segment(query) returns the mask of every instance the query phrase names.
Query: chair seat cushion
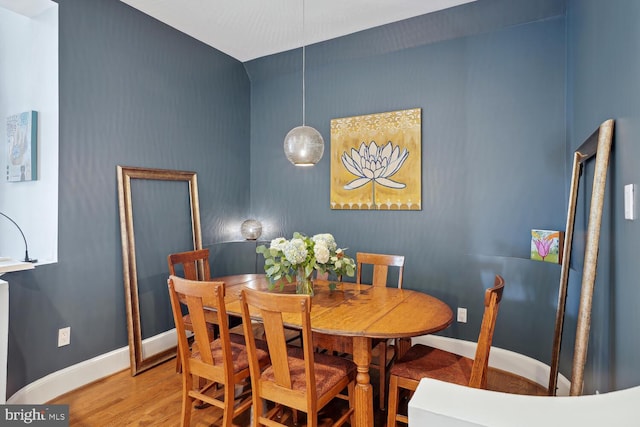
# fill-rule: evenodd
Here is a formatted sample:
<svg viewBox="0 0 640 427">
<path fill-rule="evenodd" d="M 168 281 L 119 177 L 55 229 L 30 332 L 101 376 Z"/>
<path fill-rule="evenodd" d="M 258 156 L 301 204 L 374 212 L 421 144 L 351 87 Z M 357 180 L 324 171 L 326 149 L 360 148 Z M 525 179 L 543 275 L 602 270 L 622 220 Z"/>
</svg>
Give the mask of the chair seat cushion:
<svg viewBox="0 0 640 427">
<path fill-rule="evenodd" d="M 401 358 L 397 360 L 391 369 L 390 373 L 403 378 L 407 378 L 418 381 L 426 377 L 440 380 L 461 385 L 468 385 L 470 379 L 473 362 L 473 360 L 459 355 L 427 346 L 420 344 L 416 344 L 409 349 Z"/>
<path fill-rule="evenodd" d="M 345 378 L 354 379 L 357 369 L 355 363 L 350 360 L 343 358 L 324 354 L 314 353 L 316 387 L 318 398 L 326 393 L 336 384 Z M 297 347 L 288 347 L 288 363 L 290 368 L 292 385 L 292 389 L 302 391 L 306 390 L 305 365 L 302 348 Z M 262 372 L 262 380 L 275 382 L 274 367 L 270 366 Z"/>
<path fill-rule="evenodd" d="M 249 364 L 248 353 L 245 345 L 245 341 L 243 336 L 235 334 L 229 334 L 231 343 L 231 349 L 234 368 L 234 372 L 238 372 L 248 368 Z M 222 344 L 221 339 L 216 339 L 210 343 L 214 364 L 219 365 L 223 364 Z M 261 340 L 255 340 L 256 342 L 258 360 L 262 361 L 269 358 L 267 342 Z M 197 359 L 201 359 L 200 352 L 196 349 L 191 353 L 191 358 Z"/>
</svg>

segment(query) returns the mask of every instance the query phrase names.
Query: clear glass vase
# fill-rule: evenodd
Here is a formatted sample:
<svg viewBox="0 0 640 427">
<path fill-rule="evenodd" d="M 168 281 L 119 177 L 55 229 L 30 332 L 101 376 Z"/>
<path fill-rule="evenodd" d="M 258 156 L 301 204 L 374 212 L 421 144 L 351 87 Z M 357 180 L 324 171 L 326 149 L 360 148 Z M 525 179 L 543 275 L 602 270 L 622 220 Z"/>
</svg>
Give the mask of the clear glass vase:
<svg viewBox="0 0 640 427">
<path fill-rule="evenodd" d="M 296 294 L 304 294 L 313 296 L 314 294 L 313 283 L 311 278 L 311 274 L 307 275 L 304 267 L 300 267 L 297 271 L 296 276 Z"/>
</svg>

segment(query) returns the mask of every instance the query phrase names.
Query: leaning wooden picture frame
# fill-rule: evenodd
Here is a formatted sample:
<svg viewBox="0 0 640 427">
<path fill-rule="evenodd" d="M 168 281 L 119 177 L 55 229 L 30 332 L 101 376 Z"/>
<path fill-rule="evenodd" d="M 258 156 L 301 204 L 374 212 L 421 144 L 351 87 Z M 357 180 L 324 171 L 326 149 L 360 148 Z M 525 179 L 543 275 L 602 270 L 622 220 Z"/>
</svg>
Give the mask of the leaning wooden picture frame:
<svg viewBox="0 0 640 427">
<path fill-rule="evenodd" d="M 177 351 L 175 346 L 148 356 L 144 356 L 142 344 L 142 330 L 138 289 L 138 275 L 136 263 L 137 254 L 136 249 L 133 216 L 131 181 L 136 180 L 182 181 L 188 183 L 189 210 L 185 213 L 190 215 L 193 245 L 193 249 L 202 249 L 202 243 L 197 182 L 197 176 L 195 172 L 134 167 L 117 166 L 117 177 L 123 264 L 127 325 L 131 375 L 134 376 L 175 356 Z"/>
<path fill-rule="evenodd" d="M 578 188 L 583 166 L 587 161 L 595 156 L 595 162 L 591 198 L 586 235 L 580 302 L 576 330 L 571 380 L 570 396 L 582 395 L 591 317 L 593 290 L 595 282 L 600 233 L 608 167 L 613 136 L 614 121 L 610 119 L 601 124 L 595 132 L 574 152 L 572 174 L 562 261 L 558 299 L 548 392 L 552 396 L 556 394 L 562 332 L 564 320 L 573 236 L 578 197 Z"/>
</svg>

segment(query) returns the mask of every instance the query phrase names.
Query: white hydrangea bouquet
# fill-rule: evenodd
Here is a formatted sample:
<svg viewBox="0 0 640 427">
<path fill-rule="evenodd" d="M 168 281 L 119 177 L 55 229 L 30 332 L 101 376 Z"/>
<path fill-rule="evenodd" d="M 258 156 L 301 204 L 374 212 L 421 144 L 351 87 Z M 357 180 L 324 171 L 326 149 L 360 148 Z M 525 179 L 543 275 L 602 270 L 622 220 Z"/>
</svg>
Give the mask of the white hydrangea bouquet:
<svg viewBox="0 0 640 427">
<path fill-rule="evenodd" d="M 313 294 L 313 287 L 311 276 L 314 270 L 323 273 L 332 273 L 338 276 L 354 276 L 355 270 L 355 261 L 346 255 L 344 249 L 338 248 L 333 236 L 329 233 L 317 234 L 311 237 L 295 232 L 292 239 L 288 240 L 281 236 L 272 240 L 270 246 L 261 245 L 256 248 L 256 252 L 262 254 L 265 259 L 264 269 L 270 284 L 270 289 L 274 288 L 276 283 L 280 280 L 280 289 L 284 288 L 284 277 L 289 282 L 296 276 L 296 293 Z"/>
</svg>

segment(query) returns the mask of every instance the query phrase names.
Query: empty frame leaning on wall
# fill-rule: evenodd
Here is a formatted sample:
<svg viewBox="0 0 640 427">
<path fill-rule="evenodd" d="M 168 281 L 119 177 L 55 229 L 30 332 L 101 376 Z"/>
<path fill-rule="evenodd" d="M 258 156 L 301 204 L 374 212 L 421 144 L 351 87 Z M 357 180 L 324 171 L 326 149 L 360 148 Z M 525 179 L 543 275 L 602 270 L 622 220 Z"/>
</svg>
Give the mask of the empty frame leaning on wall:
<svg viewBox="0 0 640 427">
<path fill-rule="evenodd" d="M 591 199 L 587 228 L 580 300 L 576 331 L 571 380 L 570 396 L 582 395 L 584 375 L 590 327 L 593 291 L 595 281 L 602 215 L 605 193 L 606 180 L 613 135 L 614 121 L 610 119 L 601 124 L 597 130 L 574 152 L 573 166 L 567 217 L 556 318 L 548 392 L 552 396 L 556 394 L 559 359 L 565 310 L 572 244 L 578 194 L 579 181 L 584 163 L 595 155 L 595 161 Z"/>
<path fill-rule="evenodd" d="M 136 251 L 132 201 L 131 180 L 183 181 L 188 184 L 189 207 L 185 206 L 185 215 L 190 215 L 193 249 L 202 249 L 201 226 L 199 212 L 199 205 L 196 172 L 117 166 L 118 191 L 124 279 L 130 364 L 132 377 L 175 356 L 176 352 L 175 346 L 147 357 L 143 354 L 140 309 L 140 302 L 138 292 L 138 276 L 136 262 Z M 166 280 L 158 286 L 164 286 L 164 292 L 168 295 Z M 161 263 L 166 263 L 164 257 Z"/>
</svg>

